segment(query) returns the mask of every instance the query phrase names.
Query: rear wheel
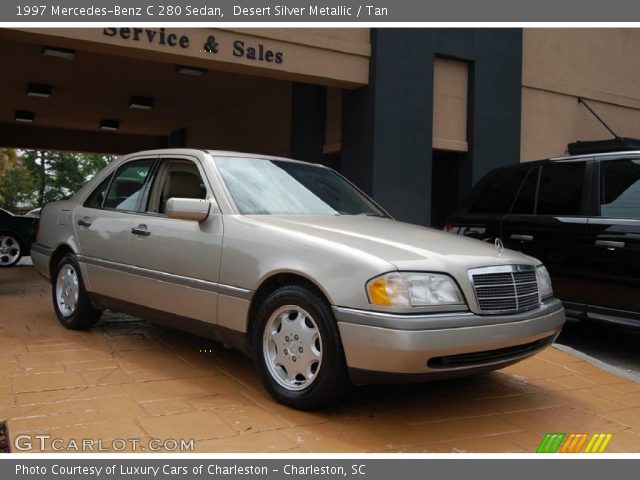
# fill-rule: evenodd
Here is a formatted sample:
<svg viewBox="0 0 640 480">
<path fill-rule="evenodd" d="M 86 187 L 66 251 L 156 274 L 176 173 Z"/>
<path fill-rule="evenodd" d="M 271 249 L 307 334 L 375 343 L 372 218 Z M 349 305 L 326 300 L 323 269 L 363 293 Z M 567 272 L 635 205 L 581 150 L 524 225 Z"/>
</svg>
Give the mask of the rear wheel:
<svg viewBox="0 0 640 480">
<path fill-rule="evenodd" d="M 67 254 L 58 263 L 53 280 L 52 291 L 54 308 L 58 319 L 62 325 L 69 329 L 78 330 L 92 328 L 98 321 L 102 312 L 93 307 L 85 290 L 78 263 L 72 254 Z"/>
<path fill-rule="evenodd" d="M 0 267 L 9 267 L 18 263 L 22 256 L 23 250 L 20 242 L 17 237 L 11 234 L 0 234 Z"/>
<path fill-rule="evenodd" d="M 317 409 L 339 401 L 348 393 L 350 387 L 343 350 L 338 329 L 329 305 L 315 292 L 302 286 L 287 286 L 278 289 L 269 295 L 258 309 L 254 334 L 255 361 L 264 385 L 273 397 L 282 403 L 303 410 Z"/>
</svg>

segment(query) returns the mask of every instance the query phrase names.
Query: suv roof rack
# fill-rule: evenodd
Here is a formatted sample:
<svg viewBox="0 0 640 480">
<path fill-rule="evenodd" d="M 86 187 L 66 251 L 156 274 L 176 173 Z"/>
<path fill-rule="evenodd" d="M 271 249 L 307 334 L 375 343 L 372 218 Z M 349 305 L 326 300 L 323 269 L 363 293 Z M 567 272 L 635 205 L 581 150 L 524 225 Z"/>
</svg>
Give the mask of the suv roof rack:
<svg viewBox="0 0 640 480">
<path fill-rule="evenodd" d="M 579 141 L 568 144 L 568 151 L 570 155 L 581 155 L 597 153 L 606 153 L 622 151 L 640 150 L 640 140 L 634 138 L 618 137 L 612 139 L 588 141 Z"/>
</svg>

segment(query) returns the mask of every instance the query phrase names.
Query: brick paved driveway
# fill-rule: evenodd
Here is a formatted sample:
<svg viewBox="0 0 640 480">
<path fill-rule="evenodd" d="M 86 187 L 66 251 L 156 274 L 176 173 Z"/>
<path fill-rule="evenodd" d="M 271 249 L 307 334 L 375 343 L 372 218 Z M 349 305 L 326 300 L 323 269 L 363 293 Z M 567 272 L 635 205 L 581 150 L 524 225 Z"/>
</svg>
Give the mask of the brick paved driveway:
<svg viewBox="0 0 640 480">
<path fill-rule="evenodd" d="M 536 357 L 501 371 L 473 378 L 402 387 L 371 387 L 358 389 L 345 405 L 320 412 L 302 413 L 277 404 L 263 390 L 248 358 L 217 344 L 120 315 L 106 314 L 102 323 L 90 332 L 71 332 L 59 325 L 52 311 L 49 286 L 28 265 L 0 271 L 0 420 L 8 420 L 9 435 L 45 433 L 60 439 L 102 438 L 106 442 L 116 438 L 140 438 L 143 445 L 149 438 L 194 438 L 196 451 L 213 452 L 458 452 L 533 452 L 546 432 L 613 433 L 608 452 L 640 452 L 640 385 L 607 372 L 565 352 L 551 348 Z"/>
</svg>

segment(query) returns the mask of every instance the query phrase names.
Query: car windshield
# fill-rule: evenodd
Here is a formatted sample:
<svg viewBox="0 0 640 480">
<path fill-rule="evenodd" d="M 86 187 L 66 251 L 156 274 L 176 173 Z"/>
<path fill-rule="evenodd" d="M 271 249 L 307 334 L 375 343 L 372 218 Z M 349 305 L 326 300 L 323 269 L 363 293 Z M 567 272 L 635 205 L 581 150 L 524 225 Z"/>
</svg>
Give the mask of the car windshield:
<svg viewBox="0 0 640 480">
<path fill-rule="evenodd" d="M 250 215 L 316 214 L 321 215 L 361 215 L 387 217 L 374 203 L 333 170 L 309 164 L 288 161 L 251 158 L 225 157 L 217 157 L 216 162 L 222 177 L 240 213 Z"/>
</svg>

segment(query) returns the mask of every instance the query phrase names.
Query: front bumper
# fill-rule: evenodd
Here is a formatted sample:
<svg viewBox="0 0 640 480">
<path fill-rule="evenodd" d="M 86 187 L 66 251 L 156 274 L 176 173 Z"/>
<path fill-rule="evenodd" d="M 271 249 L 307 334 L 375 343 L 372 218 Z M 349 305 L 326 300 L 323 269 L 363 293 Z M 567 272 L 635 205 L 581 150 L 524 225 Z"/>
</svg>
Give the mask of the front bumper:
<svg viewBox="0 0 640 480">
<path fill-rule="evenodd" d="M 477 315 L 471 313 L 419 315 L 392 315 L 337 307 L 333 309 L 338 323 L 347 363 L 355 383 L 368 383 L 372 381 L 417 381 L 462 375 L 501 368 L 535 354 L 553 342 L 565 323 L 564 309 L 559 299 L 550 299 L 542 303 L 540 308 L 520 314 L 495 316 Z"/>
</svg>

